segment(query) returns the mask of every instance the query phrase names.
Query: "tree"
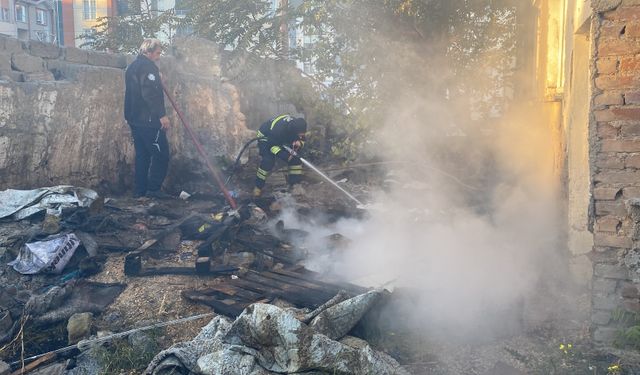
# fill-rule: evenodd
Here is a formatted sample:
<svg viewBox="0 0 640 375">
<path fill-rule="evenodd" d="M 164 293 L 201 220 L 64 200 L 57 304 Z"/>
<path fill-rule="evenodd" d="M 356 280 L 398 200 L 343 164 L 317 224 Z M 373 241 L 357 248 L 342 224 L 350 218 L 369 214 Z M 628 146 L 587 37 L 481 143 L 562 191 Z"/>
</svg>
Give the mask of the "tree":
<svg viewBox="0 0 640 375">
<path fill-rule="evenodd" d="M 162 12 L 153 9 L 151 0 L 128 0 L 125 13 L 117 16 L 99 17 L 93 32 L 80 36 L 86 41 L 80 46 L 96 50 L 125 53 L 136 53 L 144 38 L 155 38 L 163 34 L 169 40 L 175 31 L 183 22 L 180 18 L 176 17 L 173 9 Z"/>
<path fill-rule="evenodd" d="M 282 2 L 285 7 L 275 10 L 271 8 L 271 2 L 263 0 L 186 0 L 188 15 L 180 23 L 191 27 L 194 35 L 215 41 L 246 61 L 246 56 L 257 58 L 295 59 L 315 66 L 314 81 L 325 83 L 323 98 L 333 98 L 334 116 L 339 119 L 335 137 L 345 141 L 341 152 L 351 149 L 381 122 L 398 115 L 393 111 L 401 104 L 416 102 L 403 116 L 402 122 L 428 117 L 434 120 L 433 132 L 456 131 L 471 119 L 488 121 L 501 113 L 508 104 L 510 81 L 515 63 L 517 9 L 514 5 L 518 0 L 294 0 Z M 170 12 L 160 15 L 142 11 L 137 13 L 107 19 L 100 33 L 96 34 L 91 46 L 95 48 L 128 51 L 135 49 L 141 39 L 152 35 L 167 26 L 171 30 L 177 22 Z M 288 49 L 284 33 L 293 28 L 301 29 L 314 43 Z M 433 105 L 428 108 L 418 105 L 417 99 Z"/>
<path fill-rule="evenodd" d="M 508 89 L 514 68 L 513 56 L 516 45 L 516 13 L 509 1 L 474 0 L 382 0 L 378 1 L 356 0 L 308 0 L 303 2 L 300 12 L 305 15 L 301 27 L 317 39 L 312 49 L 298 50 L 297 58 L 314 63 L 319 80 L 331 79 L 332 96 L 341 98 L 356 115 L 350 117 L 349 134 L 339 134 L 338 139 L 346 138 L 347 143 L 367 139 L 370 132 L 379 129 L 376 125 L 386 121 L 419 122 L 430 118 L 432 134 L 475 131 L 461 128 L 471 123 L 471 119 L 487 121 L 501 112 L 508 103 Z M 426 138 L 430 131 L 423 129 L 419 132 Z M 351 144 L 342 149 L 352 149 Z"/>
</svg>

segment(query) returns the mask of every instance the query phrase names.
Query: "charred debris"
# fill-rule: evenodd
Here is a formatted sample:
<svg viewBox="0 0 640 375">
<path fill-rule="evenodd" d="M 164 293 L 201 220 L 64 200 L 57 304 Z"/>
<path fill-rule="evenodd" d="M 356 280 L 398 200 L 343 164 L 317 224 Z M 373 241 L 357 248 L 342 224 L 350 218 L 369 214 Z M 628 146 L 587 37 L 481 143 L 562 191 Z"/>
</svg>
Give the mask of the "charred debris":
<svg viewBox="0 0 640 375">
<path fill-rule="evenodd" d="M 347 333 L 372 331 L 363 318 L 373 313 L 383 300 L 388 300 L 389 292 L 381 289 L 374 291 L 309 270 L 303 266 L 310 253 L 304 242 L 308 234 L 295 223 L 276 219 L 285 205 L 292 206 L 300 220 L 322 217 L 325 222 L 363 215 L 363 211 L 345 204 L 322 205 L 283 193 L 240 205 L 237 210 L 231 210 L 220 196 L 194 195 L 187 199 L 153 200 L 135 200 L 131 198 L 104 198 L 87 189 L 68 187 L 56 187 L 33 190 L 30 197 L 19 196 L 9 212 L 1 212 L 0 231 L 0 280 L 4 286 L 0 291 L 0 364 L 17 372 L 56 367 L 74 373 L 101 371 L 90 353 L 101 345 L 91 343 L 97 339 L 104 346 L 92 321 L 103 318 L 101 314 L 127 287 L 126 280 L 143 279 L 161 283 L 161 276 L 178 275 L 215 281 L 203 287 L 184 287 L 180 295 L 188 303 L 210 307 L 216 317 L 193 340 L 208 339 L 212 345 L 210 352 L 177 350 L 193 344 L 183 342 L 161 352 L 149 363 L 147 373 L 162 374 L 169 368 L 180 368 L 189 373 L 231 373 L 234 361 L 228 355 L 230 345 L 243 365 L 241 373 L 260 374 L 309 371 L 316 373 L 402 373 L 402 369 L 394 359 L 370 348 L 366 341 L 353 338 Z M 106 259 L 120 256 L 124 279 L 116 283 L 97 282 L 95 276 L 105 272 Z M 338 232 L 325 237 L 326 252 L 341 252 L 348 240 Z M 285 358 L 294 349 L 306 355 Z M 175 365 L 176 352 L 188 356 Z M 0 192 L 6 202 L 11 191 Z M 329 357 L 338 352 L 343 354 L 329 362 Z M 131 327 L 122 326 L 120 332 Z"/>
</svg>

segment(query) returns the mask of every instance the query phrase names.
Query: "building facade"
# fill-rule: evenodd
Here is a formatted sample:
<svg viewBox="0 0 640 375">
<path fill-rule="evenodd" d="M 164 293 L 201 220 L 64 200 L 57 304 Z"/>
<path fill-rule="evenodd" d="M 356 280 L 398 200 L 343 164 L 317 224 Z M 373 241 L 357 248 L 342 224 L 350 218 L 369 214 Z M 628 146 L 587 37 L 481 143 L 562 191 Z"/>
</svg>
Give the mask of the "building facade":
<svg viewBox="0 0 640 375">
<path fill-rule="evenodd" d="M 58 9 L 56 0 L 42 0 L 38 1 L 24 0 L 0 0 L 0 34 L 17 38 L 24 41 L 33 40 L 41 41 L 47 43 L 59 44 L 58 19 Z"/>
<path fill-rule="evenodd" d="M 544 119 L 555 145 L 557 175 L 566 198 L 567 242 L 572 258 L 573 271 L 577 281 L 586 283 L 590 287 L 592 336 L 597 343 L 610 344 L 640 316 L 640 190 L 640 47 L 640 2 L 636 0 L 534 0 L 530 4 L 537 18 L 533 28 L 536 39 L 532 60 L 532 74 L 538 84 L 533 90 L 544 108 Z"/>
</svg>

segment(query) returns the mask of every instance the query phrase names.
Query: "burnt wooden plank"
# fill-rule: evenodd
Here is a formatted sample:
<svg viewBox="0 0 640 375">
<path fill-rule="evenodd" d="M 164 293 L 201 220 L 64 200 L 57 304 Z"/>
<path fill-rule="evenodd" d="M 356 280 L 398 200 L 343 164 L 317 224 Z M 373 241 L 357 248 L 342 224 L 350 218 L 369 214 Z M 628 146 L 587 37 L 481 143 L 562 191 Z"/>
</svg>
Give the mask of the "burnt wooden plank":
<svg viewBox="0 0 640 375">
<path fill-rule="evenodd" d="M 321 285 L 317 283 L 311 282 L 307 280 L 297 279 L 291 277 L 270 272 L 269 271 L 260 273 L 261 276 L 272 279 L 282 282 L 299 286 L 303 288 L 312 290 L 319 293 L 324 294 L 330 298 L 332 297 L 340 291 L 339 288 L 333 286 Z"/>
<path fill-rule="evenodd" d="M 186 291 L 181 294 L 189 300 L 195 302 L 204 304 L 213 308 L 216 313 L 235 318 L 251 303 L 243 303 L 227 299 L 220 300 L 212 296 L 207 296 L 200 294 L 195 291 Z"/>
<path fill-rule="evenodd" d="M 289 290 L 289 291 L 277 288 L 267 284 L 256 281 L 250 278 L 240 279 L 233 280 L 233 283 L 243 288 L 264 293 L 264 296 L 270 298 L 280 298 L 300 307 L 309 307 L 311 308 L 316 307 L 325 302 L 325 300 L 307 292 L 298 292 Z"/>
<path fill-rule="evenodd" d="M 247 280 L 277 288 L 284 293 L 279 293 L 280 297 L 293 303 L 305 306 L 315 306 L 320 305 L 332 297 L 327 298 L 327 294 L 302 288 L 292 284 L 283 283 L 278 281 L 261 276 L 256 273 L 249 272 L 243 277 Z"/>
<path fill-rule="evenodd" d="M 235 286 L 243 289 L 249 291 L 254 292 L 260 294 L 264 296 L 273 296 L 276 290 L 268 286 L 257 283 L 252 282 L 243 278 L 239 278 L 231 281 L 230 283 Z"/>
<path fill-rule="evenodd" d="M 196 269 L 193 267 L 185 267 L 169 266 L 167 267 L 149 267 L 143 268 L 136 273 L 130 274 L 129 275 L 142 277 L 146 276 L 167 275 L 196 275 Z M 234 272 L 238 271 L 238 267 L 219 267 L 215 268 L 212 268 L 205 273 L 200 275 L 205 276 L 218 276 L 227 275 Z"/>
<path fill-rule="evenodd" d="M 334 281 L 328 280 L 315 272 L 304 269 L 305 274 L 286 270 L 280 269 L 271 271 L 271 272 L 289 277 L 314 283 L 330 288 L 335 288 L 343 290 L 353 294 L 361 294 L 366 292 L 371 289 L 349 283 L 340 281 Z"/>
<path fill-rule="evenodd" d="M 235 297 L 239 297 L 246 300 L 251 301 L 255 301 L 264 298 L 264 294 L 255 292 L 241 288 L 227 282 L 211 286 L 207 289 L 201 291 L 202 293 L 207 294 L 211 292 L 217 292 L 222 293 L 228 296 Z"/>
</svg>

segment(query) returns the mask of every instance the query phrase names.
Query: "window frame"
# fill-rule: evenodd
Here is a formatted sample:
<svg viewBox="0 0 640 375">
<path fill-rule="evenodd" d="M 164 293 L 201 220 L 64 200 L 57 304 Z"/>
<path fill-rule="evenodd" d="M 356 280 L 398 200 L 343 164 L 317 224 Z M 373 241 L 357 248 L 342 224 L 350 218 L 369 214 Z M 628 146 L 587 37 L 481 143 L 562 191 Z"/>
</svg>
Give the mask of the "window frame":
<svg viewBox="0 0 640 375">
<path fill-rule="evenodd" d="M 11 17 L 10 10 L 11 9 L 2 7 L 1 9 L 0 7 L 0 18 L 2 22 L 11 22 Z"/>
<path fill-rule="evenodd" d="M 96 20 L 97 18 L 97 4 L 96 0 L 83 0 L 83 20 Z"/>
<path fill-rule="evenodd" d="M 15 18 L 16 22 L 28 23 L 27 7 L 25 5 L 21 4 L 15 4 Z M 22 9 L 22 13 L 18 11 L 19 8 Z M 18 17 L 21 13 L 23 17 Z"/>
<path fill-rule="evenodd" d="M 47 26 L 48 24 L 48 13 L 46 9 L 38 8 L 36 6 L 36 24 L 42 26 Z M 40 13 L 42 15 L 42 19 L 40 21 L 39 18 Z"/>
</svg>

